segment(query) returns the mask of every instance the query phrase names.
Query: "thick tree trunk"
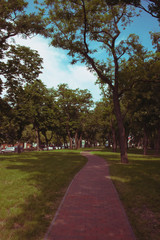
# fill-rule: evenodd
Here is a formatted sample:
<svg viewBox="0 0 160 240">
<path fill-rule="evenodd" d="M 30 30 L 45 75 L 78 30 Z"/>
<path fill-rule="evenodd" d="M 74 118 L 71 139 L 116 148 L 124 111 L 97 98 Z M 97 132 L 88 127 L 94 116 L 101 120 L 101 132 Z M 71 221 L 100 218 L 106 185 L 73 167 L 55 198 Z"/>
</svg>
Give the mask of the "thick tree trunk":
<svg viewBox="0 0 160 240">
<path fill-rule="evenodd" d="M 120 105 L 118 97 L 118 93 L 114 91 L 113 95 L 114 109 L 118 125 L 119 133 L 119 140 L 121 155 L 121 163 L 128 163 L 127 150 L 126 138 L 125 134 L 125 130 L 124 126 L 121 112 Z"/>
</svg>

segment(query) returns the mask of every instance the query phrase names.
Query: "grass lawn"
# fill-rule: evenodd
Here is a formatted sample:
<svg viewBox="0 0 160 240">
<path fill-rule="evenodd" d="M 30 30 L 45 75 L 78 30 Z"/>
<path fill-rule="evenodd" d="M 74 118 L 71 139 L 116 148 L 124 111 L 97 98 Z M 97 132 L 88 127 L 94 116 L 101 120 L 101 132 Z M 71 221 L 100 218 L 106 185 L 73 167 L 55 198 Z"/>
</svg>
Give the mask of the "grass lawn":
<svg viewBox="0 0 160 240">
<path fill-rule="evenodd" d="M 18 155 L 16 154 L 10 154 L 0 155 L 0 240 L 39 240 L 44 238 L 44 235 L 48 227 L 63 196 L 66 189 L 73 177 L 82 167 L 86 163 L 86 159 L 77 152 L 75 151 L 59 151 L 37 152 L 23 153 Z"/>
<path fill-rule="evenodd" d="M 129 160 L 129 164 L 124 165 L 120 163 L 120 153 L 115 153 L 103 151 L 98 151 L 93 153 L 106 159 L 109 164 L 111 177 L 116 187 L 119 194 L 121 200 L 126 210 L 127 214 L 136 236 L 138 240 L 160 240 L 160 157 L 156 157 L 151 155 L 145 156 L 136 153 L 136 155 L 132 149 L 132 152 L 128 154 Z"/>
</svg>

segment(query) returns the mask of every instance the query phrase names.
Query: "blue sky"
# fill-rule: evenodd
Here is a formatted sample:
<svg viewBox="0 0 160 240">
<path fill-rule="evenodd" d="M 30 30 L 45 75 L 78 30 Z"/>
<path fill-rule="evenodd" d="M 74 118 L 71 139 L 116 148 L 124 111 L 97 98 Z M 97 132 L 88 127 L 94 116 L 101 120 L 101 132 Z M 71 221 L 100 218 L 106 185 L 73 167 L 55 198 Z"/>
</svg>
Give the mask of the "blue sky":
<svg viewBox="0 0 160 240">
<path fill-rule="evenodd" d="M 58 84 L 64 83 L 68 84 L 70 88 L 75 89 L 75 88 L 86 89 L 86 88 L 92 93 L 94 101 L 98 101 L 100 98 L 100 91 L 98 85 L 95 85 L 96 77 L 93 73 L 89 72 L 85 66 L 80 64 L 72 65 L 70 64 L 70 60 L 65 51 L 53 47 L 49 47 L 49 40 L 44 38 L 41 36 L 37 36 L 26 40 L 16 36 L 16 42 L 20 44 L 25 45 L 37 50 L 44 61 L 43 68 L 44 66 L 43 72 L 40 76 L 40 78 L 44 83 L 48 87 L 54 87 L 56 88 Z M 129 25 L 125 31 L 123 31 L 119 37 L 119 41 L 121 40 L 125 40 L 130 33 L 134 33 L 140 36 L 140 41 L 144 46 L 150 50 L 152 49 L 151 39 L 150 38 L 149 31 L 160 31 L 160 27 L 157 20 L 148 14 L 144 12 L 140 16 L 135 18 L 133 23 Z M 33 4 L 33 0 L 29 0 L 29 12 L 34 10 Z"/>
</svg>

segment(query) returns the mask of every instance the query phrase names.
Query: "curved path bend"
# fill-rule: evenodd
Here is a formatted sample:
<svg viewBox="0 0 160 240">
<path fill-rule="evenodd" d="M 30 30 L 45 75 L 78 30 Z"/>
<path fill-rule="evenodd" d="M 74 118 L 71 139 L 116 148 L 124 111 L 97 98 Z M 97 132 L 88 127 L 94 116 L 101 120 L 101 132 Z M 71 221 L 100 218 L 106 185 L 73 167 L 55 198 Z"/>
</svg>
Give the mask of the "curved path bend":
<svg viewBox="0 0 160 240">
<path fill-rule="evenodd" d="M 108 165 L 104 159 L 86 152 L 84 152 L 81 154 L 89 159 L 87 163 L 74 178 L 69 187 L 55 216 L 45 236 L 44 240 L 135 240 L 135 237 L 131 228 L 124 210 L 114 186 L 109 176 Z"/>
</svg>

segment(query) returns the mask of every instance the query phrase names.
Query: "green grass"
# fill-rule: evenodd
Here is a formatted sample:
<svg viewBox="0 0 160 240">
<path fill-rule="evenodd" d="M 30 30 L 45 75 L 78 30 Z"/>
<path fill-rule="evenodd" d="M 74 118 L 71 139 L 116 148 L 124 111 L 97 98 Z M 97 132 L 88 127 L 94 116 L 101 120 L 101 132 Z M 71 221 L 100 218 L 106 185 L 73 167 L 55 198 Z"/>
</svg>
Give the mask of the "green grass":
<svg viewBox="0 0 160 240">
<path fill-rule="evenodd" d="M 0 155 L 0 240 L 42 240 L 47 229 L 65 192 L 66 189 L 73 177 L 81 168 L 86 163 L 86 159 L 82 156 L 80 156 L 78 151 L 61 151 L 36 152 L 17 154 L 10 154 Z M 150 156 L 144 156 L 140 154 L 141 150 L 136 151 L 132 150 L 129 154 L 129 164 L 126 165 L 120 164 L 120 160 L 119 153 L 113 153 L 105 150 L 93 152 L 106 159 L 110 167 L 110 174 L 125 208 L 134 231 L 138 240 L 160 240 L 160 230 L 160 157 Z"/>
<path fill-rule="evenodd" d="M 145 156 L 136 153 L 136 155 L 132 149 L 132 153 L 128 153 L 129 160 L 129 164 L 124 165 L 120 163 L 120 153 L 105 152 L 107 151 L 93 152 L 96 154 L 106 159 L 109 164 L 110 171 L 111 177 L 114 183 L 125 208 L 129 219 L 135 233 L 137 240 L 160 240 L 160 157 L 151 155 Z"/>
<path fill-rule="evenodd" d="M 23 153 L 18 155 L 14 154 L 10 154 L 0 155 L 0 240 L 39 240 L 44 238 L 44 235 L 49 225 L 64 194 L 66 189 L 73 177 L 81 168 L 86 163 L 86 159 L 77 152 L 73 151 L 54 151 L 50 152 L 37 152 Z"/>
</svg>

